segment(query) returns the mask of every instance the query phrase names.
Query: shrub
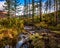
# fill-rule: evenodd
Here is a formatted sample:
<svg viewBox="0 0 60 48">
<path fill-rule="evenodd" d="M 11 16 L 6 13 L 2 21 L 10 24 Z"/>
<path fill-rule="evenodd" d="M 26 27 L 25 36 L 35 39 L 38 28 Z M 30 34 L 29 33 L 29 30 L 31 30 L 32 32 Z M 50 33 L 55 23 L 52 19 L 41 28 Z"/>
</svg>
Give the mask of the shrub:
<svg viewBox="0 0 60 48">
<path fill-rule="evenodd" d="M 36 23 L 35 26 L 45 28 L 49 27 L 48 26 L 45 22 L 39 22 L 41 23 Z"/>
<path fill-rule="evenodd" d="M 13 42 L 17 42 L 17 40 L 19 38 L 17 38 L 20 33 L 24 31 L 24 21 L 18 18 L 12 18 L 6 19 L 8 18 L 2 18 L 4 19 L 0 19 L 0 40 L 1 44 L 0 45 L 1 45 L 3 46 L 2 47 L 6 45 L 7 44 L 12 44 L 12 40 L 16 40 Z M 1 47 L 1 46 L 0 46 L 0 47 Z"/>
<path fill-rule="evenodd" d="M 30 40 L 32 40 L 32 44 L 34 45 L 34 48 L 44 48 L 44 43 L 42 39 L 42 36 L 37 33 L 33 35 L 30 35 Z"/>
<path fill-rule="evenodd" d="M 4 28 L 0 30 L 0 40 L 1 44 L 0 45 L 1 45 L 3 46 L 2 47 L 6 45 L 7 44 L 12 44 L 12 40 L 16 38 L 18 35 L 18 34 L 17 30 L 13 29 L 10 29 Z M 15 42 L 16 42 L 16 41 L 15 40 Z M 0 47 L 1 47 L 1 46 L 0 46 Z"/>
</svg>

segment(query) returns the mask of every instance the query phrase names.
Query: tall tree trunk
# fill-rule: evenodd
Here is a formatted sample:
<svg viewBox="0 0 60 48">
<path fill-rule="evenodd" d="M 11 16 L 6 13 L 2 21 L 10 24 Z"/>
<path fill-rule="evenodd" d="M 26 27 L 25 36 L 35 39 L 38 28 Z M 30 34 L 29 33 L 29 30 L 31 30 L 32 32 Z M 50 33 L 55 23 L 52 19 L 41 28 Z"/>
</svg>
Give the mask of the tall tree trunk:
<svg viewBox="0 0 60 48">
<path fill-rule="evenodd" d="M 39 0 L 39 4 L 40 10 L 40 21 L 42 21 L 42 0 Z"/>
<path fill-rule="evenodd" d="M 30 17 L 30 0 L 29 1 L 29 12 L 28 10 L 29 14 L 28 16 Z"/>
<path fill-rule="evenodd" d="M 54 1 L 54 20 L 56 23 L 56 15 L 55 11 L 56 9 L 55 4 L 55 0 Z"/>
<path fill-rule="evenodd" d="M 39 17 L 38 12 L 38 8 L 37 10 L 37 22 L 39 19 L 38 15 Z M 38 5 L 39 0 L 37 0 L 37 9 L 38 7 L 39 3 Z"/>
<path fill-rule="evenodd" d="M 29 1 L 27 0 L 26 3 L 27 1 L 26 5 L 27 3 L 27 9 L 26 7 L 27 12 L 26 10 L 27 16 L 25 17 L 29 18 L 28 12 L 29 12 L 28 9 L 28 5 Z"/>
<path fill-rule="evenodd" d="M 8 19 L 10 16 L 10 0 L 6 0 L 8 9 Z"/>
<path fill-rule="evenodd" d="M 48 0 L 48 4 L 49 14 L 51 11 L 51 0 Z"/>
<path fill-rule="evenodd" d="M 34 22 L 34 0 L 32 0 L 32 22 Z"/>
<path fill-rule="evenodd" d="M 55 19 L 54 19 L 56 23 L 57 26 L 57 2 L 58 1 L 54 0 L 54 15 Z"/>
<path fill-rule="evenodd" d="M 59 1 L 59 12 L 60 10 L 60 0 Z"/>
<path fill-rule="evenodd" d="M 58 12 L 57 14 L 58 10 L 57 0 L 56 1 L 56 26 L 58 22 Z"/>
<path fill-rule="evenodd" d="M 15 1 L 15 18 L 16 16 L 16 0 Z"/>
<path fill-rule="evenodd" d="M 24 0 L 24 17 L 26 17 L 26 0 Z"/>
</svg>

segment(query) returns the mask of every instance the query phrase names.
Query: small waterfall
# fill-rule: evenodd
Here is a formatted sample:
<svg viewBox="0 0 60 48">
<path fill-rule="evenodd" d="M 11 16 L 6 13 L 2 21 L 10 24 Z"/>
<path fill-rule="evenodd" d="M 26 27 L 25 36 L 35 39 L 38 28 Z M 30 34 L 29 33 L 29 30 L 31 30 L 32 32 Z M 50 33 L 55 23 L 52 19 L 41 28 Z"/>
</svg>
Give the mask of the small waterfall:
<svg viewBox="0 0 60 48">
<path fill-rule="evenodd" d="M 20 48 L 24 42 L 23 38 L 22 40 L 21 40 L 16 44 L 16 48 Z"/>
<path fill-rule="evenodd" d="M 29 36 L 28 37 L 26 35 L 20 35 L 21 39 L 20 41 L 18 41 L 18 43 L 16 44 L 16 48 L 21 48 L 22 47 L 22 44 L 24 48 L 26 48 L 29 47 L 26 44 L 24 44 L 26 42 L 28 41 Z M 24 45 L 23 44 L 24 44 Z"/>
</svg>

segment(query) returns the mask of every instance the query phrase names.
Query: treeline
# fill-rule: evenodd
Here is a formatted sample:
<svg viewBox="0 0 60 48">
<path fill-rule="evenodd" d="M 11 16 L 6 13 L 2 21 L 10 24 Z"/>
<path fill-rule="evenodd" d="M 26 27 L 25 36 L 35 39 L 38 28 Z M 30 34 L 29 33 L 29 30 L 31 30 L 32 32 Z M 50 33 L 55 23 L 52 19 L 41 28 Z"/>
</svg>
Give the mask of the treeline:
<svg viewBox="0 0 60 48">
<path fill-rule="evenodd" d="M 28 1 L 27 0 L 24 0 L 26 2 L 24 4 L 25 5 L 25 10 L 24 10 L 25 12 L 24 13 L 26 17 L 29 16 L 30 14 L 33 14 L 31 15 L 33 20 L 32 21 L 34 20 L 34 17 L 36 13 L 35 13 L 35 10 L 37 8 L 37 19 L 39 17 L 40 18 L 40 22 L 43 14 L 48 14 L 48 13 L 51 13 L 53 11 L 53 12 L 56 12 L 54 13 L 54 18 L 55 18 L 55 20 L 57 22 L 58 14 L 57 14 L 57 11 L 59 11 L 60 10 L 60 5 L 59 4 L 60 4 L 60 0 L 46 0 L 43 4 L 43 0 L 28 0 Z M 30 5 L 28 6 L 28 4 Z M 27 13 L 29 14 L 27 15 Z M 31 6 L 32 5 L 32 7 Z M 30 9 L 28 10 L 28 9 Z M 31 8 L 30 7 L 31 7 Z M 32 9 L 31 8 L 32 8 Z M 28 13 L 29 12 L 29 13 Z M 32 13 L 31 12 L 32 12 Z"/>
</svg>

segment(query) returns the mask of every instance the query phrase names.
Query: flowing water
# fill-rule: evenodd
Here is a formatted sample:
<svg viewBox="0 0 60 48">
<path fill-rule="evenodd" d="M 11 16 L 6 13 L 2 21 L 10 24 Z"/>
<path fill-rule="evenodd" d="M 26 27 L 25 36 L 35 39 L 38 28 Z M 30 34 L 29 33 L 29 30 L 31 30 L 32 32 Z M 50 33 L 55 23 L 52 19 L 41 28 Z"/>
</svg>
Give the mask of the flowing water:
<svg viewBox="0 0 60 48">
<path fill-rule="evenodd" d="M 26 42 L 28 41 L 29 35 L 24 35 L 24 34 L 21 34 L 20 37 L 21 37 L 21 40 L 16 44 L 16 48 L 21 48 L 22 46 L 23 48 L 28 48 L 28 44 L 24 44 Z M 31 30 L 32 28 L 31 26 L 26 26 L 24 27 L 25 30 Z M 35 31 L 28 31 L 33 34 Z M 23 44 L 24 44 L 24 45 Z M 22 45 L 23 45 L 23 46 Z"/>
<path fill-rule="evenodd" d="M 29 38 L 29 35 L 20 34 L 19 36 L 22 39 L 20 41 L 17 42 L 17 44 L 16 44 L 16 48 L 20 48 L 23 47 L 23 48 L 28 48 L 28 44 L 30 44 L 28 43 L 28 44 L 24 44 L 25 42 L 27 42 L 29 39 L 28 38 Z M 31 26 L 26 26 L 24 27 L 25 30 L 32 30 L 32 27 Z M 29 31 L 32 35 L 35 31 Z M 5 48 L 9 48 L 9 45 L 5 46 Z M 24 45 L 23 44 L 24 44 Z"/>
</svg>

